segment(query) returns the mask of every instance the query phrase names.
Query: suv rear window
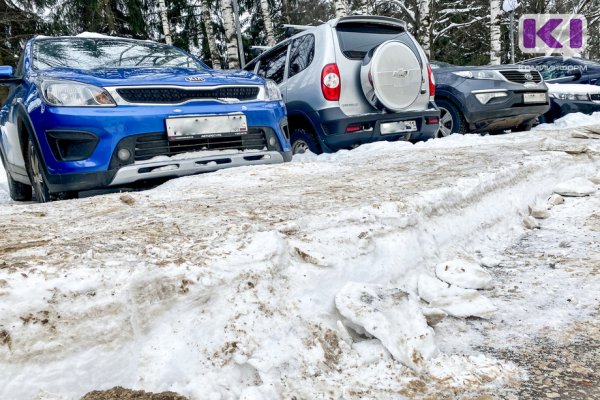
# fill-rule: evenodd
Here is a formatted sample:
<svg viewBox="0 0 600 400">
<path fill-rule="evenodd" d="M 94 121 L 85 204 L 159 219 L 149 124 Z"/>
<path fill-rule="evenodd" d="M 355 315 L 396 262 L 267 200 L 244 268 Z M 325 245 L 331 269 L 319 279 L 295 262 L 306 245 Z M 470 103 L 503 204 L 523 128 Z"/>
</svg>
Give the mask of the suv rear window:
<svg viewBox="0 0 600 400">
<path fill-rule="evenodd" d="M 401 26 L 393 26 L 370 23 L 345 23 L 337 26 L 336 30 L 340 47 L 343 54 L 350 59 L 363 59 L 369 50 L 389 40 L 396 39 L 406 33 Z"/>
</svg>

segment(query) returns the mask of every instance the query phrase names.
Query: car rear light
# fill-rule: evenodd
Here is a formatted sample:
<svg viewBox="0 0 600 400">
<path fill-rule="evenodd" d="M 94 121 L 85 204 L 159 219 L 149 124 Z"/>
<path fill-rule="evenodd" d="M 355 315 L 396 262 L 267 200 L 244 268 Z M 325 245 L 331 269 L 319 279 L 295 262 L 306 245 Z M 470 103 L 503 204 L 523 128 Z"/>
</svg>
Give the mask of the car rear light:
<svg viewBox="0 0 600 400">
<path fill-rule="evenodd" d="M 430 64 L 427 64 L 428 73 L 429 81 L 429 89 L 430 97 L 434 97 L 435 95 L 435 80 Z"/>
<path fill-rule="evenodd" d="M 322 73 L 321 82 L 322 92 L 325 99 L 331 101 L 339 101 L 341 92 L 341 81 L 338 66 L 335 64 L 327 64 L 323 69 Z"/>
<path fill-rule="evenodd" d="M 363 129 L 361 125 L 350 125 L 346 127 L 346 133 L 352 133 L 360 131 Z"/>
<path fill-rule="evenodd" d="M 429 125 L 435 125 L 439 124 L 440 120 L 438 117 L 426 117 L 426 124 Z"/>
</svg>

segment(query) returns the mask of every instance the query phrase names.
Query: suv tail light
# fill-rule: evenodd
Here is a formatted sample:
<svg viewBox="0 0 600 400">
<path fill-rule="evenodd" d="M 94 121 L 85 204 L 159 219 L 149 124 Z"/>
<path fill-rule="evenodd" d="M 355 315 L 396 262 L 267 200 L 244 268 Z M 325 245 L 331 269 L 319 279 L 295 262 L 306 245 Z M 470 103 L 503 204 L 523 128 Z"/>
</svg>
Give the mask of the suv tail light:
<svg viewBox="0 0 600 400">
<path fill-rule="evenodd" d="M 321 78 L 321 82 L 322 92 L 325 99 L 331 101 L 339 101 L 341 92 L 341 80 L 338 67 L 336 64 L 327 64 L 323 69 Z"/>
<path fill-rule="evenodd" d="M 430 97 L 432 97 L 432 99 L 435 95 L 435 80 L 430 64 L 427 64 L 428 73 L 429 81 L 429 89 Z"/>
</svg>

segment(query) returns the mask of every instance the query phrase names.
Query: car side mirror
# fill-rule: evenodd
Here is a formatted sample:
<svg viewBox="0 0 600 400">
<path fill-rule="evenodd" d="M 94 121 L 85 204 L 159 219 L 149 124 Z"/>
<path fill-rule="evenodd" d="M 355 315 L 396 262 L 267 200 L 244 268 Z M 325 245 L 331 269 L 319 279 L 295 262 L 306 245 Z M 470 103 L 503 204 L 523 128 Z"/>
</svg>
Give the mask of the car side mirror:
<svg viewBox="0 0 600 400">
<path fill-rule="evenodd" d="M 0 79 L 11 78 L 15 77 L 14 76 L 14 70 L 12 66 L 0 66 Z"/>
<path fill-rule="evenodd" d="M 14 76 L 14 68 L 11 66 L 0 66 L 0 86 L 9 86 L 19 84 L 21 81 L 21 79 Z"/>
</svg>

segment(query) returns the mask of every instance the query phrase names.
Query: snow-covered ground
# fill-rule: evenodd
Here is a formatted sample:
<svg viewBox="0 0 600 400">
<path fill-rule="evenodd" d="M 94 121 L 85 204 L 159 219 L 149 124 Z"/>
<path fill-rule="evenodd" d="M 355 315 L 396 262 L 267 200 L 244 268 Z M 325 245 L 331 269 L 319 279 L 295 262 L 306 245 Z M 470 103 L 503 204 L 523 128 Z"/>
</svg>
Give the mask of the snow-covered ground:
<svg viewBox="0 0 600 400">
<path fill-rule="evenodd" d="M 522 225 L 530 205 L 545 205 L 557 184 L 574 178 L 595 178 L 600 170 L 600 140 L 573 138 L 574 130 L 545 129 L 502 136 L 454 136 L 415 145 L 404 143 L 378 143 L 330 155 L 302 155 L 289 164 L 235 169 L 173 180 L 146 192 L 105 195 L 41 205 L 12 203 L 4 193 L 5 181 L 0 186 L 0 399 L 75 399 L 92 390 L 120 386 L 157 392 L 172 390 L 194 399 L 398 399 L 493 396 L 528 377 L 522 366 L 498 355 L 502 348 L 528 344 L 529 340 L 595 317 L 600 283 L 584 271 L 600 264 L 600 228 L 579 236 L 590 215 L 598 219 L 599 192 L 554 206 L 548 219 L 537 221 L 543 229 L 532 231 Z M 557 245 L 556 236 L 564 235 L 566 244 Z M 555 265 L 541 270 L 536 263 Z M 486 319 L 463 319 L 472 314 Z M 566 263 L 576 257 L 578 265 Z"/>
</svg>

